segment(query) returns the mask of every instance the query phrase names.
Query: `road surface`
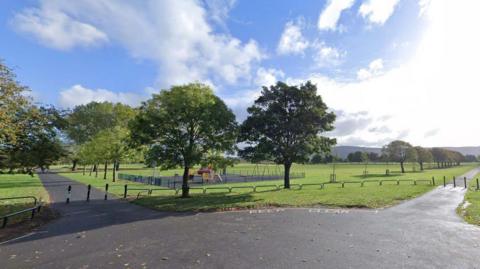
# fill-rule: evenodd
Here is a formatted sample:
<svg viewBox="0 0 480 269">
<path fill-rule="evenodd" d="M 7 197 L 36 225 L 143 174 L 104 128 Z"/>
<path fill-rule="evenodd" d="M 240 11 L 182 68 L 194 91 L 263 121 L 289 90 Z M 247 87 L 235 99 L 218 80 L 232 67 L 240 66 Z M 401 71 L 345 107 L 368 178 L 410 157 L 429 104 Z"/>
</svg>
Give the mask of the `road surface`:
<svg viewBox="0 0 480 269">
<path fill-rule="evenodd" d="M 0 244 L 0 268 L 209 268 L 480 268 L 480 228 L 464 223 L 454 211 L 462 201 L 465 189 L 451 186 L 440 187 L 418 198 L 387 209 L 377 210 L 309 208 L 295 209 L 276 209 L 215 213 L 167 213 L 150 210 L 119 200 L 103 201 L 103 193 L 94 189 L 92 193 L 92 202 L 85 202 L 86 187 L 55 174 L 39 175 L 54 202 L 54 206 L 63 216 L 26 237 Z M 64 204 L 66 187 L 69 183 L 73 185 L 72 202 L 68 205 Z M 475 169 L 463 176 L 473 177 L 480 169 Z"/>
</svg>

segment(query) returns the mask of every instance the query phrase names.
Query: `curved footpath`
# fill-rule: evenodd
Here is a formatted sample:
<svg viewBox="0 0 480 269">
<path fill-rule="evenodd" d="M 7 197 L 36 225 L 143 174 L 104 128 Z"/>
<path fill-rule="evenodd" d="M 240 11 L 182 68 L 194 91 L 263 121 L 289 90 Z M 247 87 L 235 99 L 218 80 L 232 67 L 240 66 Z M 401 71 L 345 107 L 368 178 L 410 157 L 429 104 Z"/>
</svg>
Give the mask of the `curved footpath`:
<svg viewBox="0 0 480 269">
<path fill-rule="evenodd" d="M 39 175 L 54 201 L 53 205 L 63 216 L 57 220 L 24 237 L 0 245 L 0 268 L 480 268 L 480 228 L 465 223 L 455 212 L 456 207 L 462 202 L 465 190 L 461 188 L 440 187 L 420 197 L 384 210 L 322 209 L 278 209 L 215 213 L 164 213 L 151 210 L 118 200 L 103 201 L 103 192 L 92 190 L 92 202 L 85 203 L 86 186 L 54 174 Z M 66 187 L 69 183 L 73 185 L 72 202 L 68 205 L 64 204 Z M 472 177 L 479 172 L 478 168 L 462 176 Z"/>
</svg>

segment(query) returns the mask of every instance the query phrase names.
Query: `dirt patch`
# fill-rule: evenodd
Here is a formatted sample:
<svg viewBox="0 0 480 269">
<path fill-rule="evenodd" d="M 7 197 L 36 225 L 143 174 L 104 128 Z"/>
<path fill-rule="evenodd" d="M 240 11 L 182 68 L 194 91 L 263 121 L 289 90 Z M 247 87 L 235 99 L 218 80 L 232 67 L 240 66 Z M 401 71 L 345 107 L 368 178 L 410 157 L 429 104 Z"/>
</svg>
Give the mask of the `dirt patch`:
<svg viewBox="0 0 480 269">
<path fill-rule="evenodd" d="M 0 243 L 11 239 L 17 237 L 21 236 L 33 231 L 37 228 L 59 217 L 59 214 L 48 206 L 43 206 L 41 212 L 36 214 L 33 220 L 30 220 L 29 215 L 27 212 L 25 217 L 22 221 L 11 224 L 7 224 L 7 228 L 0 228 Z"/>
</svg>

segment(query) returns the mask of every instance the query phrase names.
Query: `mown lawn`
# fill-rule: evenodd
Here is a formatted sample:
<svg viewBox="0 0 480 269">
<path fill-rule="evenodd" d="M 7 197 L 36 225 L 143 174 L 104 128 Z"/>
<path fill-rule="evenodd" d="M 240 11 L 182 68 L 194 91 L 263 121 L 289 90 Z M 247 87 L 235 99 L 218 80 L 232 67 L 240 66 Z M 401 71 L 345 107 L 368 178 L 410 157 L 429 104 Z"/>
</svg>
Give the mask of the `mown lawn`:
<svg viewBox="0 0 480 269">
<path fill-rule="evenodd" d="M 476 179 L 480 177 L 479 173 L 474 179 L 470 181 L 468 190 L 465 196 L 465 203 L 460 206 L 459 211 L 468 223 L 476 225 L 480 225 L 480 190 L 476 190 L 477 185 L 476 184 Z M 466 208 L 462 207 L 466 204 Z"/>
<path fill-rule="evenodd" d="M 46 203 L 50 202 L 48 193 L 43 186 L 39 178 L 36 174 L 33 176 L 22 174 L 0 174 L 0 198 L 20 196 L 34 196 Z M 21 199 L 19 200 L 6 200 L 4 201 L 0 200 L 0 216 L 25 208 L 30 207 L 34 204 L 31 199 Z M 15 222 L 21 219 L 21 217 L 12 219 L 9 223 Z"/>
<path fill-rule="evenodd" d="M 374 164 L 368 166 L 369 176 L 363 177 L 364 165 L 352 164 L 336 164 L 337 181 L 351 181 L 397 179 L 402 180 L 399 187 L 394 181 L 386 183 L 381 187 L 376 182 L 365 184 L 364 188 L 357 184 L 347 184 L 344 189 L 339 185 L 328 185 L 323 189 L 319 189 L 319 186 L 304 186 L 301 190 L 297 190 L 298 186 L 294 186 L 295 190 L 276 190 L 275 184 L 281 186 L 282 180 L 271 181 L 207 185 L 206 188 L 213 187 L 257 186 L 257 192 L 252 192 L 252 189 L 235 189 L 230 194 L 227 189 L 207 190 L 206 195 L 201 188 L 191 190 L 192 198 L 182 199 L 174 196 L 174 191 L 153 191 L 152 196 L 142 198 L 134 202 L 136 203 L 160 210 L 177 211 L 199 211 L 222 210 L 242 208 L 257 208 L 275 206 L 287 206 L 298 207 L 319 205 L 341 207 L 358 207 L 377 208 L 393 205 L 403 200 L 410 199 L 430 190 L 434 187 L 421 182 L 417 186 L 403 180 L 428 180 L 435 176 L 437 185 L 443 184 L 443 176 L 450 180 L 453 176 L 459 176 L 478 165 L 476 164 L 466 164 L 456 167 L 445 169 L 429 169 L 422 172 L 415 171 L 409 166 L 409 172 L 402 174 L 395 170 L 396 165 Z M 158 189 L 158 187 L 120 180 L 112 185 L 110 176 L 106 181 L 100 178 L 79 174 L 66 173 L 62 175 L 84 183 L 103 189 L 106 182 L 111 183 L 110 192 L 119 195 L 123 194 L 123 184 L 128 184 L 130 188 L 140 188 L 144 187 Z M 292 180 L 293 184 L 323 183 L 328 181 L 333 165 L 297 165 L 294 171 L 301 171 L 307 173 L 305 178 Z M 125 173 L 149 175 L 152 169 L 120 171 Z M 241 164 L 231 169 L 251 169 L 256 165 L 248 164 Z M 385 176 L 385 170 L 388 166 L 391 172 L 390 176 Z M 136 195 L 137 192 L 129 192 L 129 195 Z M 260 187 L 263 185 L 270 185 L 270 187 Z"/>
</svg>

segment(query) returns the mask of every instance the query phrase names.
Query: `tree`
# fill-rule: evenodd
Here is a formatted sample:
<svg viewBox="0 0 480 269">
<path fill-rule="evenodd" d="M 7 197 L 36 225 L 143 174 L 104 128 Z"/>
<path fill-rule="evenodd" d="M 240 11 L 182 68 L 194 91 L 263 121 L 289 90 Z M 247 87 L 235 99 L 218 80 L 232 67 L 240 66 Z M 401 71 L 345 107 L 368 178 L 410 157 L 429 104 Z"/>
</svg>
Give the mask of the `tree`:
<svg viewBox="0 0 480 269">
<path fill-rule="evenodd" d="M 111 130 L 117 127 L 126 128 L 130 120 L 133 119 L 136 113 L 134 109 L 127 105 L 119 103 L 114 104 L 109 102 L 91 102 L 85 105 L 76 106 L 66 117 L 68 125 L 65 131 L 69 138 L 75 142 L 78 145 L 85 143 L 92 139 L 99 133 L 104 130 Z M 72 170 L 75 170 L 78 159 L 74 154 L 72 157 Z"/>
<path fill-rule="evenodd" d="M 476 156 L 474 155 L 469 154 L 465 155 L 464 161 L 467 162 L 476 162 L 478 161 Z"/>
<path fill-rule="evenodd" d="M 335 119 L 335 113 L 327 111 L 328 107 L 317 93 L 317 87 L 310 82 L 297 86 L 290 86 L 282 82 L 278 82 L 268 88 L 264 86 L 261 95 L 248 110 L 249 116 L 241 125 L 240 134 L 238 142 L 246 143 L 246 147 L 239 152 L 243 158 L 251 160 L 271 160 L 278 164 L 284 164 L 284 188 L 290 188 L 290 168 L 294 162 L 305 163 L 313 153 L 324 152 L 329 152 L 331 146 L 337 141 L 319 136 L 323 132 L 333 130 L 333 123 Z"/>
<path fill-rule="evenodd" d="M 15 143 L 4 144 L 2 148 L 2 159 L 0 163 L 0 168 L 8 168 L 11 172 L 16 169 L 32 174 L 35 168 L 40 168 L 42 171 L 49 167 L 52 163 L 64 156 L 66 152 L 57 136 L 58 130 L 57 114 L 54 108 L 41 108 L 31 105 L 16 116 L 21 123 L 22 131 L 16 134 Z"/>
<path fill-rule="evenodd" d="M 237 134 L 237 125 L 234 114 L 219 97 L 215 96 L 210 87 L 199 83 L 192 83 L 187 85 L 175 86 L 168 90 L 164 90 L 154 96 L 149 100 L 143 103 L 135 119 L 130 126 L 131 132 L 131 140 L 134 145 L 145 144 L 150 146 L 147 156 L 147 162 L 151 163 L 155 161 L 162 164 L 163 170 L 179 166 L 183 167 L 182 197 L 189 197 L 188 179 L 189 169 L 200 162 L 208 152 L 214 151 L 221 152 L 227 151 L 233 148 Z"/>
<path fill-rule="evenodd" d="M 364 159 L 363 152 L 359 151 L 355 151 L 357 152 L 352 152 L 348 154 L 347 158 L 349 162 L 363 162 L 363 157 Z"/>
<path fill-rule="evenodd" d="M 396 140 L 387 145 L 384 149 L 385 153 L 388 157 L 390 161 L 397 162 L 399 162 L 401 167 L 401 172 L 405 174 L 404 163 L 407 161 L 412 161 L 416 160 L 416 152 L 414 148 L 408 143 L 403 141 L 397 140 Z"/>
<path fill-rule="evenodd" d="M 0 150 L 16 143 L 17 136 L 24 131 L 23 124 L 24 117 L 22 117 L 30 107 L 30 103 L 29 99 L 25 97 L 24 93 L 28 91 L 28 88 L 19 84 L 15 79 L 15 75 L 10 68 L 9 68 L 0 61 L 0 146 Z"/>
<path fill-rule="evenodd" d="M 424 163 L 428 163 L 433 161 L 433 157 L 432 152 L 428 149 L 423 148 L 419 146 L 415 147 L 415 148 L 417 155 L 417 161 L 419 164 L 422 171 L 424 170 Z"/>
</svg>

